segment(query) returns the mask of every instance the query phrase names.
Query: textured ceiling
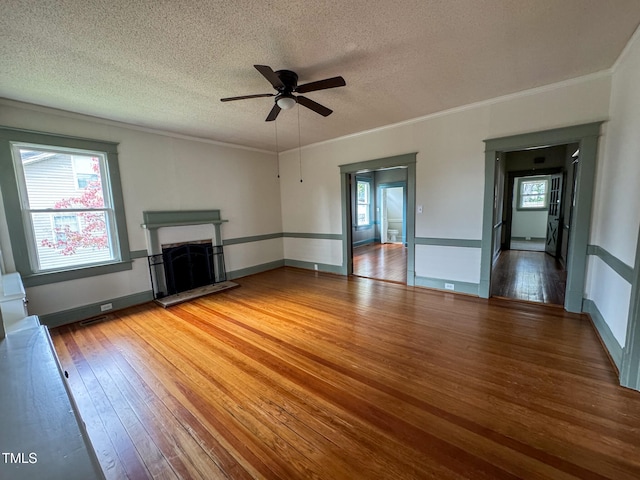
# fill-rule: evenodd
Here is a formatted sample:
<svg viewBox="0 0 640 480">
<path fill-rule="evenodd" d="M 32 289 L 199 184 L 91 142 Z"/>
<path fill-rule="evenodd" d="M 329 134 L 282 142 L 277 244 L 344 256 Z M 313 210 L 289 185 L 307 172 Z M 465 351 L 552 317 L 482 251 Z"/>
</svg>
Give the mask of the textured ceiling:
<svg viewBox="0 0 640 480">
<path fill-rule="evenodd" d="M 160 0 L 1 0 L 0 5 L 0 97 L 22 101 L 183 134 L 275 151 L 275 124 L 263 122 L 273 104 L 272 97 L 221 103 L 221 97 L 273 92 L 271 85 L 251 66 L 257 63 L 298 72 L 300 84 L 338 75 L 344 76 L 348 86 L 304 95 L 335 110 L 326 119 L 302 107 L 280 113 L 277 123 L 280 152 L 298 146 L 298 114 L 303 145 L 415 118 L 438 111 L 611 68 L 640 22 L 640 0 L 278 0 L 220 0 L 216 1 Z"/>
</svg>

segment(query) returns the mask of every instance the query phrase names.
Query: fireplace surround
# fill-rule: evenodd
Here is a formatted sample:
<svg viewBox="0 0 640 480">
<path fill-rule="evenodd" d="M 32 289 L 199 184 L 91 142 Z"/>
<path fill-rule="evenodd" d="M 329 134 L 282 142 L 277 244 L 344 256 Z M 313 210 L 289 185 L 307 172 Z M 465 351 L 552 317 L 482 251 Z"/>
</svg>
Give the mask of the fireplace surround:
<svg viewBox="0 0 640 480">
<path fill-rule="evenodd" d="M 141 226 L 147 230 L 148 258 L 149 268 L 154 297 L 155 301 L 165 307 L 205 295 L 237 286 L 237 284 L 227 281 L 220 227 L 226 220 L 221 220 L 219 210 L 190 210 L 186 211 L 143 211 L 144 222 Z"/>
</svg>

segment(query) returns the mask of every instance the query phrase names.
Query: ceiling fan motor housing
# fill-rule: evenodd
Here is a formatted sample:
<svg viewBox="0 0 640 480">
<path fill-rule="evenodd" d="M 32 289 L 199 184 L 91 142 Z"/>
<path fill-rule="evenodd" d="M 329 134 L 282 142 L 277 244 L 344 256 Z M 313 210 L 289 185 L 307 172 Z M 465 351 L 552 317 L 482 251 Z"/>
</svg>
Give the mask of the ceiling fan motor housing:
<svg viewBox="0 0 640 480">
<path fill-rule="evenodd" d="M 298 75 L 294 72 L 289 70 L 279 70 L 275 72 L 280 79 L 284 86 L 276 88 L 282 94 L 290 94 L 294 91 L 297 86 L 298 79 Z"/>
</svg>

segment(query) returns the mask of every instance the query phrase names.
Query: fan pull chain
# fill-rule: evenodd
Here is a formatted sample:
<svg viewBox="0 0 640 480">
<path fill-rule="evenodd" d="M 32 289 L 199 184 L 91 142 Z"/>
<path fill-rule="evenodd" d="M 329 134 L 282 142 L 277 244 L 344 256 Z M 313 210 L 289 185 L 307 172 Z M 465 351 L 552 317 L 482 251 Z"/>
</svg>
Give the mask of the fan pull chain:
<svg viewBox="0 0 640 480">
<path fill-rule="evenodd" d="M 299 149 L 299 163 L 300 179 L 300 183 L 304 182 L 303 181 L 302 174 L 301 148 L 301 144 L 300 115 L 300 109 L 299 104 L 297 110 L 298 119 Z"/>
<path fill-rule="evenodd" d="M 276 148 L 276 156 L 277 172 L 277 176 L 278 180 L 280 178 L 279 165 L 279 155 L 278 136 L 277 121 L 274 121 L 275 132 Z"/>
</svg>

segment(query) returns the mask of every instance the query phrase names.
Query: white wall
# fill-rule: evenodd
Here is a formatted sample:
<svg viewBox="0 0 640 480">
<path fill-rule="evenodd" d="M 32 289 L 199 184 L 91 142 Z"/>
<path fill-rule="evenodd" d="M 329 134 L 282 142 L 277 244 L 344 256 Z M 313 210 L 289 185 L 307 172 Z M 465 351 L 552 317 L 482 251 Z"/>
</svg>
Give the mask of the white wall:
<svg viewBox="0 0 640 480">
<path fill-rule="evenodd" d="M 143 210 L 219 209 L 223 218 L 230 221 L 222 225 L 222 238 L 227 239 L 281 232 L 280 191 L 275 154 L 193 139 L 182 138 L 131 128 L 125 125 L 38 107 L 3 101 L 0 105 L 0 125 L 109 141 L 118 142 L 119 162 L 130 246 L 132 250 L 147 250 L 145 231 L 141 227 Z M 41 315 L 151 290 L 146 259 L 134 260 L 133 270 L 79 280 L 28 288 L 30 313 Z M 279 238 L 265 241 L 234 245 L 224 249 L 228 271 L 257 265 L 283 259 L 283 241 Z M 15 267 L 11 253 L 4 209 L 0 209 L 0 242 L 8 269 L 13 271 Z"/>
<path fill-rule="evenodd" d="M 512 218 L 512 237 L 537 239 L 541 238 L 545 238 L 546 233 L 548 213 L 545 211 L 532 211 L 518 210 L 514 208 Z"/>
<path fill-rule="evenodd" d="M 0 125 L 119 142 L 120 164 L 131 250 L 146 249 L 145 237 L 140 225 L 143 210 L 218 208 L 229 223 L 222 226 L 223 238 L 235 238 L 283 231 L 318 234 L 342 234 L 339 165 L 413 152 L 417 152 L 416 179 L 416 205 L 423 205 L 423 214 L 415 214 L 416 237 L 481 240 L 484 181 L 484 139 L 592 122 L 612 117 L 606 129 L 598 173 L 592 243 L 598 244 L 632 266 L 635 253 L 640 209 L 628 207 L 639 205 L 640 146 L 636 132 L 640 131 L 640 94 L 634 86 L 640 84 L 638 69 L 640 53 L 637 42 L 614 71 L 612 91 L 610 73 L 602 73 L 469 106 L 411 121 L 287 152 L 279 156 L 281 179 L 276 179 L 275 155 L 208 142 L 162 135 L 109 122 L 8 102 L 0 103 Z M 29 289 L 30 309 L 39 315 L 150 289 L 145 260 L 136 260 L 132 271 Z M 283 258 L 334 265 L 343 264 L 340 240 L 286 238 L 232 246 L 226 249 L 228 269 L 243 268 Z M 480 267 L 480 249 L 420 245 L 416 247 L 416 275 L 478 283 Z M 3 210 L 0 220 L 0 243 L 9 271 L 13 266 Z M 588 296 L 607 287 L 595 268 L 589 268 Z M 619 312 L 602 311 L 615 332 L 623 332 L 625 319 L 619 319 Z M 313 128 L 314 121 L 331 121 L 318 116 L 308 118 L 306 128 Z M 612 293 L 628 303 L 625 294 Z M 300 155 L 304 182 L 300 182 Z"/>
<path fill-rule="evenodd" d="M 299 150 L 282 153 L 280 159 L 283 222 L 285 231 L 341 234 L 341 199 L 339 165 L 408 153 L 417 152 L 416 179 L 416 206 L 423 206 L 423 214 L 407 213 L 415 216 L 417 237 L 481 240 L 484 187 L 484 139 L 591 122 L 607 118 L 609 109 L 610 77 L 607 73 L 591 76 L 482 103 L 416 120 L 302 148 L 303 184 L 299 182 Z M 479 249 L 419 246 L 416 250 L 416 273 L 421 276 L 475 282 L 479 281 L 480 261 Z M 317 251 L 318 261 L 332 257 L 329 253 Z M 450 267 L 435 259 L 439 257 L 451 259 Z M 285 242 L 285 258 L 290 258 L 291 252 Z M 295 246 L 299 250 L 306 241 L 301 238 Z M 343 261 L 340 255 L 332 263 L 339 266 Z M 316 121 L 331 121 L 319 117 Z M 443 249 L 449 253 L 443 257 Z"/>
<path fill-rule="evenodd" d="M 538 210 L 530 211 L 517 209 L 518 195 L 518 182 L 516 178 L 514 185 L 512 208 L 512 229 L 511 233 L 512 237 L 533 238 L 545 238 L 546 236 L 548 214 L 547 210 Z M 550 179 L 550 175 L 541 178 Z"/>
<path fill-rule="evenodd" d="M 600 246 L 629 266 L 634 267 L 640 220 L 640 87 L 640 33 L 639 29 L 614 68 L 612 81 L 610 119 L 608 123 L 597 170 L 593 226 L 590 243 Z M 625 345 L 625 335 L 628 318 L 630 295 L 628 284 L 599 259 L 592 258 L 589 263 L 587 297 L 593 300 L 621 346 Z"/>
<path fill-rule="evenodd" d="M 403 216 L 403 207 L 404 203 L 403 194 L 403 188 L 401 187 L 386 188 L 387 202 L 387 217 L 390 222 L 399 223 L 401 227 Z M 398 228 L 396 225 L 389 228 Z"/>
</svg>

